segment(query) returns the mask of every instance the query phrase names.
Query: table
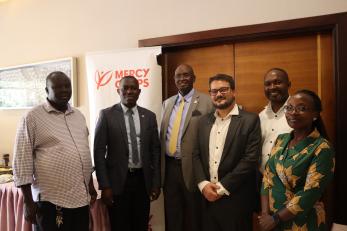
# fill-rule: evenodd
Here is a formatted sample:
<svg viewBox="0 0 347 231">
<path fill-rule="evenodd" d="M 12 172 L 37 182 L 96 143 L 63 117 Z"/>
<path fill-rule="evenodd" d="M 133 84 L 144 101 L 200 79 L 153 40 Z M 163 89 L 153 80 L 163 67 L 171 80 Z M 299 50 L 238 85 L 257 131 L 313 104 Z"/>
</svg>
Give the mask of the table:
<svg viewBox="0 0 347 231">
<path fill-rule="evenodd" d="M 30 231 L 34 230 L 31 224 L 25 221 L 23 213 L 23 196 L 20 189 L 14 186 L 14 182 L 9 182 L 11 183 L 0 184 L 0 231 Z M 101 201 L 102 200 L 97 200 L 90 210 L 90 231 L 110 231 L 110 228 L 108 214 L 106 207 Z"/>
</svg>

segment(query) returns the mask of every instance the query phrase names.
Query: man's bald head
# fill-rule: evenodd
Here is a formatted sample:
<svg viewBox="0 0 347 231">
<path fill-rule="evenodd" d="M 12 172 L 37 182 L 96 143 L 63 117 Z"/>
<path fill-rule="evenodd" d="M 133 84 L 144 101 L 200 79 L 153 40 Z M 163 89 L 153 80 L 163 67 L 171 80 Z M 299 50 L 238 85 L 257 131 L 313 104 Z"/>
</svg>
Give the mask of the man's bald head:
<svg viewBox="0 0 347 231">
<path fill-rule="evenodd" d="M 58 71 L 57 71 L 50 73 L 46 78 L 46 87 L 45 89 L 47 94 L 47 98 L 51 105 L 58 110 L 62 111 L 66 111 L 68 102 L 70 100 L 72 93 L 72 88 L 70 79 L 65 73 Z"/>
<path fill-rule="evenodd" d="M 176 68 L 174 78 L 176 86 L 181 95 L 183 95 L 183 96 L 187 94 L 191 91 L 193 87 L 193 83 L 195 82 L 195 75 L 193 69 L 190 65 L 186 64 L 181 64 Z"/>
</svg>

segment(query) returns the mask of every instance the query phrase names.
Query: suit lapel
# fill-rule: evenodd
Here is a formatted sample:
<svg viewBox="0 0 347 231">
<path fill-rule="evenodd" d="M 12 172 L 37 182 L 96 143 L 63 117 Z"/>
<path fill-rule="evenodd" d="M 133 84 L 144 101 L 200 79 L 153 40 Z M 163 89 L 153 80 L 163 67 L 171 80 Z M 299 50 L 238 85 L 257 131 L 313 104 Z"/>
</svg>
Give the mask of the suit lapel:
<svg viewBox="0 0 347 231">
<path fill-rule="evenodd" d="M 121 135 L 123 138 L 125 145 L 126 149 L 128 149 L 128 140 L 126 128 L 125 123 L 124 115 L 123 110 L 120 104 L 116 104 L 115 107 L 115 114 L 116 114 L 114 118 L 115 118 L 119 125 L 121 133 Z"/>
<path fill-rule="evenodd" d="M 203 131 L 199 136 L 201 135 L 203 137 L 203 141 L 204 147 L 201 151 L 201 153 L 205 153 L 205 155 L 201 157 L 205 159 L 204 161 L 205 163 L 209 163 L 209 145 L 210 135 L 212 128 L 213 125 L 216 119 L 214 115 L 214 113 L 210 113 L 209 117 L 208 118 L 206 126 L 204 126 Z"/>
<path fill-rule="evenodd" d="M 165 105 L 165 109 L 162 120 L 163 122 L 161 129 L 162 137 L 162 138 L 165 142 L 166 138 L 166 135 L 169 124 L 170 116 L 172 112 L 174 105 L 178 96 L 177 94 L 177 96 L 172 98 L 173 99 L 168 101 L 166 107 Z"/>
<path fill-rule="evenodd" d="M 240 125 L 241 120 L 241 116 L 239 115 L 233 115 L 231 118 L 231 119 L 224 145 L 223 151 L 220 162 L 222 162 L 226 156 L 229 152 L 231 144 L 232 144 L 237 137 L 237 131 Z M 241 111 L 240 112 L 241 114 Z"/>
<path fill-rule="evenodd" d="M 193 94 L 189 108 L 186 115 L 184 124 L 182 132 L 182 137 L 184 136 L 186 129 L 192 116 L 192 113 L 196 108 L 199 102 L 199 95 L 196 90 L 195 90 L 194 94 Z"/>
</svg>

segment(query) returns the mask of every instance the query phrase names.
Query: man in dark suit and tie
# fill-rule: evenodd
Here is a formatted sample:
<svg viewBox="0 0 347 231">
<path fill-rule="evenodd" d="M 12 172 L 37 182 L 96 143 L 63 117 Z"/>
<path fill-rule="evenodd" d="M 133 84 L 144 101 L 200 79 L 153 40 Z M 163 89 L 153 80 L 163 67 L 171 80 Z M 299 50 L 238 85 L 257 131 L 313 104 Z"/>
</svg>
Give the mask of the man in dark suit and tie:
<svg viewBox="0 0 347 231">
<path fill-rule="evenodd" d="M 252 213 L 254 209 L 256 186 L 256 171 L 259 158 L 261 143 L 261 135 L 259 117 L 255 114 L 244 111 L 240 109 L 235 102 L 235 83 L 233 77 L 223 74 L 219 74 L 209 79 L 210 95 L 213 103 L 216 109 L 215 113 L 211 113 L 202 117 L 198 126 L 198 137 L 196 148 L 193 155 L 195 175 L 197 179 L 199 188 L 204 197 L 204 219 L 205 223 L 204 227 L 206 231 L 252 231 Z"/>
<path fill-rule="evenodd" d="M 209 96 L 193 89 L 193 84 L 195 80 L 195 75 L 191 66 L 183 64 L 176 67 L 174 78 L 176 86 L 178 90 L 178 94 L 171 97 L 163 103 L 163 113 L 160 132 L 162 152 L 162 171 L 164 183 L 164 197 L 166 230 L 169 231 L 200 231 L 201 220 L 199 216 L 200 213 L 201 197 L 197 187 L 197 183 L 194 178 L 192 167 L 192 157 L 193 149 L 197 132 L 197 123 L 201 116 L 213 110 L 213 106 Z"/>
<path fill-rule="evenodd" d="M 96 127 L 94 145 L 94 157 L 96 173 L 99 185 L 99 189 L 102 190 L 102 199 L 108 207 L 110 221 L 112 230 L 127 231 L 148 231 L 148 225 L 150 206 L 150 201 L 157 199 L 160 193 L 160 144 L 158 136 L 157 123 L 156 118 L 154 113 L 136 104 L 140 93 L 139 84 L 136 78 L 132 76 L 124 76 L 120 82 L 120 87 L 117 91 L 121 98 L 121 102 L 111 107 L 101 110 L 99 118 Z"/>
</svg>

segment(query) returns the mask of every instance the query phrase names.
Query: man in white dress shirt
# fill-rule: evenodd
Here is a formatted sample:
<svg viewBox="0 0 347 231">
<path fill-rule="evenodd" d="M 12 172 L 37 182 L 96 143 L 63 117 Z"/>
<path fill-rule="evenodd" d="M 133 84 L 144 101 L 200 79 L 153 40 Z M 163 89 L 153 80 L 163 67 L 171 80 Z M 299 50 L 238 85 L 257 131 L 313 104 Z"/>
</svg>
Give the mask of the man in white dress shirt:
<svg viewBox="0 0 347 231">
<path fill-rule="evenodd" d="M 264 79 L 264 92 L 266 97 L 269 101 L 268 105 L 264 109 L 259 115 L 261 124 L 262 136 L 262 154 L 261 167 L 260 169 L 262 173 L 268 160 L 274 143 L 278 135 L 281 134 L 290 132 L 292 130 L 287 123 L 284 112 L 284 107 L 289 97 L 289 90 L 291 83 L 289 80 L 287 72 L 285 70 L 278 68 L 272 68 L 265 74 Z"/>
</svg>

